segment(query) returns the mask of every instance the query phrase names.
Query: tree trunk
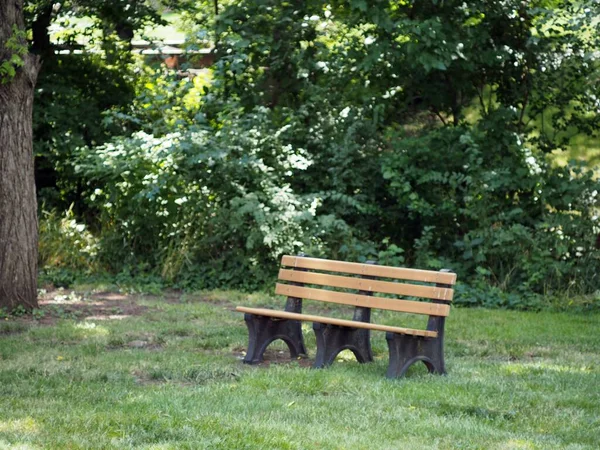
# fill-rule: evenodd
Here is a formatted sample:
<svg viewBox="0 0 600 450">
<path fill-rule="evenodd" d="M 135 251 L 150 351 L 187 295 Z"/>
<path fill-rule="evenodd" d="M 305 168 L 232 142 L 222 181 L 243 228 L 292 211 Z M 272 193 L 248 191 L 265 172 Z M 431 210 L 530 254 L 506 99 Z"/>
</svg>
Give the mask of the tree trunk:
<svg viewBox="0 0 600 450">
<path fill-rule="evenodd" d="M 40 56 L 45 61 L 53 58 L 54 54 L 50 39 L 49 30 L 52 20 L 52 16 L 54 4 L 53 2 L 48 2 L 48 4 L 40 10 L 31 26 L 32 32 L 32 53 Z"/>
<path fill-rule="evenodd" d="M 24 66 L 16 68 L 16 75 L 0 84 L 0 308 L 12 310 L 19 305 L 29 310 L 37 306 L 37 251 L 38 235 L 37 206 L 34 176 L 34 161 L 32 141 L 32 112 L 34 88 L 39 68 L 39 58 L 28 54 L 23 57 Z M 7 40 L 14 34 L 13 27 L 24 30 L 23 11 L 23 0 L 0 0 L 0 64 L 10 59 L 11 53 L 6 47 Z"/>
</svg>

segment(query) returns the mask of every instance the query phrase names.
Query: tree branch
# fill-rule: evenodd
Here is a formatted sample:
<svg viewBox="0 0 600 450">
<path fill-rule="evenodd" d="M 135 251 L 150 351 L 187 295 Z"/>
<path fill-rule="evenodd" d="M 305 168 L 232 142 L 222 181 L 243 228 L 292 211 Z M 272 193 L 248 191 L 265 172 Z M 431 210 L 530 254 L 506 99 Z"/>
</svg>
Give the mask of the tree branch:
<svg viewBox="0 0 600 450">
<path fill-rule="evenodd" d="M 448 124 L 447 122 L 438 110 L 433 106 L 432 105 L 432 109 L 435 114 L 440 120 L 443 124 L 445 126 L 449 125 Z"/>
<path fill-rule="evenodd" d="M 53 2 L 48 2 L 41 10 L 32 24 L 32 36 L 33 40 L 31 49 L 33 53 L 37 54 L 43 59 L 50 59 L 53 55 L 53 51 L 48 30 L 51 24 L 54 7 Z"/>
<path fill-rule="evenodd" d="M 525 94 L 525 98 L 524 98 L 518 123 L 518 127 L 520 131 L 522 127 L 523 125 L 523 120 L 526 108 L 528 104 L 529 95 L 530 91 L 527 87 Z M 524 77 L 525 83 L 527 80 L 527 73 L 525 73 L 523 79 Z"/>
</svg>

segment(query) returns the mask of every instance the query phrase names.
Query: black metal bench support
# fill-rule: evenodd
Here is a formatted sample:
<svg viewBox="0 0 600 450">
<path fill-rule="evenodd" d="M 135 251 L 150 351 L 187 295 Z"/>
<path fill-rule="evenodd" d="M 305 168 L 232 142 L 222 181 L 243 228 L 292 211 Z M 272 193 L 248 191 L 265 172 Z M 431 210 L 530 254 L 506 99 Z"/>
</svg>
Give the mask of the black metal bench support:
<svg viewBox="0 0 600 450">
<path fill-rule="evenodd" d="M 359 362 L 364 363 L 373 361 L 373 358 L 370 343 L 370 330 L 345 327 L 333 325 L 317 323 L 313 323 L 313 327 L 316 337 L 317 351 L 315 361 L 313 365 L 314 368 L 322 368 L 331 365 L 339 353 L 344 350 L 348 349 L 352 351 Z"/>
<path fill-rule="evenodd" d="M 387 332 L 386 337 L 389 349 L 389 364 L 387 374 L 387 378 L 396 378 L 404 376 L 410 366 L 416 362 L 421 361 L 425 364 L 430 373 L 442 374 L 446 374 L 443 351 L 443 335 L 436 338 L 427 338 L 420 336 L 404 335 L 395 333 Z"/>
<path fill-rule="evenodd" d="M 307 354 L 303 338 L 301 327 L 301 322 L 294 320 L 279 319 L 246 313 L 244 317 L 249 333 L 249 343 L 246 355 L 243 362 L 247 364 L 257 364 L 263 361 L 263 356 L 265 351 L 269 344 L 278 339 L 283 340 L 287 345 L 290 351 L 290 357 L 294 359 Z"/>
</svg>

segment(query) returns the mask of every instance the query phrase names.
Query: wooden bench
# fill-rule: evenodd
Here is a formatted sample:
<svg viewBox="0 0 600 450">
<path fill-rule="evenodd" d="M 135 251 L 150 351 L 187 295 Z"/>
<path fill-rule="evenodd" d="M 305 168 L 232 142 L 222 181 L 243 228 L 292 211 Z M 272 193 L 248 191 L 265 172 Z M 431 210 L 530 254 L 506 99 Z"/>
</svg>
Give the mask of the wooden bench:
<svg viewBox="0 0 600 450">
<path fill-rule="evenodd" d="M 371 262 L 363 264 L 296 256 L 283 256 L 275 292 L 288 297 L 284 311 L 260 308 L 236 307 L 237 311 L 245 313 L 245 320 L 249 333 L 249 343 L 244 362 L 250 364 L 260 363 L 267 346 L 275 340 L 282 339 L 288 345 L 292 359 L 307 354 L 301 328 L 301 321 L 313 322 L 313 328 L 316 335 L 317 351 L 314 367 L 320 368 L 331 364 L 340 351 L 350 349 L 360 363 L 373 361 L 370 343 L 370 330 L 385 331 L 389 350 L 389 364 L 387 376 L 393 378 L 402 376 L 414 362 L 423 361 L 431 373 L 445 374 L 443 347 L 445 318 L 449 313 L 456 275 L 448 270 L 432 271 L 375 265 Z M 416 329 L 371 323 L 371 309 L 381 309 L 429 316 L 425 329 Z M 355 306 L 352 320 L 331 317 L 302 314 L 303 299 Z"/>
</svg>

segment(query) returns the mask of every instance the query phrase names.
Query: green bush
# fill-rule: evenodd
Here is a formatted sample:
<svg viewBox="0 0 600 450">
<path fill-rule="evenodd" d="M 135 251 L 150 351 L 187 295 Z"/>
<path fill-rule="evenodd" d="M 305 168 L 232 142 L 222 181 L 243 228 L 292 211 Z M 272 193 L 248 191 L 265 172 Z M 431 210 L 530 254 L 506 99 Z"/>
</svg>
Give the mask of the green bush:
<svg viewBox="0 0 600 450">
<path fill-rule="evenodd" d="M 74 171 L 71 162 L 77 149 L 86 146 L 100 145 L 110 139 L 112 135 L 127 132 L 132 126 L 128 130 L 103 121 L 104 114 L 114 108 L 123 108 L 134 99 L 133 66 L 110 66 L 100 55 L 90 54 L 58 55 L 52 60 L 45 62 L 36 86 L 33 125 L 34 149 L 36 156 L 36 179 L 38 186 L 40 199 L 47 204 L 49 209 L 60 208 L 65 209 L 74 204 L 74 209 L 80 214 L 83 210 L 80 185 L 81 181 Z"/>
<path fill-rule="evenodd" d="M 77 221 L 72 207 L 63 213 L 53 210 L 47 211 L 42 207 L 39 223 L 39 243 L 38 247 L 40 278 L 40 283 L 51 283 L 58 287 L 69 287 L 78 279 L 84 276 L 99 272 L 102 268 L 97 258 L 100 242 L 89 230 L 85 224 Z"/>
<path fill-rule="evenodd" d="M 405 139 L 390 139 L 392 149 L 383 159 L 383 175 L 389 183 L 389 192 L 397 199 L 393 216 L 405 218 L 402 233 L 395 237 L 404 248 L 413 249 L 411 257 L 419 266 L 437 269 L 447 265 L 454 268 L 464 280 L 484 280 L 504 291 L 544 293 L 563 292 L 579 293 L 592 292 L 600 287 L 597 275 L 600 261 L 596 243 L 600 185 L 592 172 L 575 163 L 562 167 L 553 167 L 522 144 L 518 136 L 509 132 L 491 132 L 481 127 L 455 127 L 436 130 L 421 137 Z"/>
<path fill-rule="evenodd" d="M 97 269 L 96 260 L 99 244 L 97 240 L 83 223 L 78 222 L 71 207 L 64 213 L 60 213 L 55 210 L 49 211 L 42 209 L 39 227 L 39 261 L 42 268 L 54 267 L 59 268 L 67 268 L 82 271 L 92 271 Z"/>
<path fill-rule="evenodd" d="M 285 142 L 291 127 L 274 128 L 267 109 L 259 108 L 246 115 L 225 118 L 217 132 L 199 126 L 157 137 L 141 132 L 80 153 L 77 163 L 77 171 L 88 180 L 90 208 L 100 211 L 97 218 L 102 243 L 98 259 L 117 272 L 125 263 L 133 266 L 146 264 L 159 272 L 167 281 L 188 280 L 192 271 L 204 283 L 257 286 L 266 278 L 265 263 L 284 253 L 293 253 L 308 245 L 320 246 L 323 222 L 315 219 L 319 200 L 316 195 L 298 195 L 285 180 L 287 172 L 307 169 L 310 164 L 303 149 L 293 147 Z M 255 275 L 249 280 L 247 273 Z"/>
</svg>

